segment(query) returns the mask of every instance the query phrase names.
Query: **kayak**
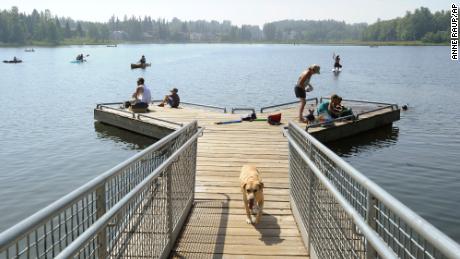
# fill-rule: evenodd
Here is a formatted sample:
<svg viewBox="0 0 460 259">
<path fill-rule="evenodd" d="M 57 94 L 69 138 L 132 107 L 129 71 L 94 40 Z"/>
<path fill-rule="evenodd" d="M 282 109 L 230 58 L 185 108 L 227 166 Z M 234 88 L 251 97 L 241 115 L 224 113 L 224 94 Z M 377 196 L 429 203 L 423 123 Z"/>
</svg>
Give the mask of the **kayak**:
<svg viewBox="0 0 460 259">
<path fill-rule="evenodd" d="M 82 63 L 87 61 L 85 60 L 74 60 L 70 61 L 70 63 Z"/>
<path fill-rule="evenodd" d="M 9 60 L 4 60 L 3 63 L 14 63 L 12 64 L 17 63 L 22 63 L 22 60 L 18 60 L 14 61 L 15 60 L 11 60 L 7 61 Z"/>
<path fill-rule="evenodd" d="M 139 64 L 131 64 L 131 69 L 142 68 L 144 69 L 145 68 L 149 66 L 151 66 L 151 64 L 149 63 L 142 64 L 138 63 Z"/>
</svg>

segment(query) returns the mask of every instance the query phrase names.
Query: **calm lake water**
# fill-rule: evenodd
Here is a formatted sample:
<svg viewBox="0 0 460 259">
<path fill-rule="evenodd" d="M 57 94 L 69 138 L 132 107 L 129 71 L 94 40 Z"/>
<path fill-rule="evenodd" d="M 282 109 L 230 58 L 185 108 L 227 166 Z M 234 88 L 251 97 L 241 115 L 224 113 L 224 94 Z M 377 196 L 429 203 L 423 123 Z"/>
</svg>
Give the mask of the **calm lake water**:
<svg viewBox="0 0 460 259">
<path fill-rule="evenodd" d="M 151 144 L 153 140 L 93 122 L 93 109 L 96 103 L 126 100 L 133 90 L 138 77 L 145 77 L 155 99 L 159 99 L 173 86 L 179 88 L 179 93 L 184 101 L 231 107 L 249 105 L 259 107 L 295 100 L 293 87 L 299 74 L 308 64 L 317 63 L 323 66 L 322 73 L 311 80 L 316 89 L 309 96 L 327 96 L 334 92 L 351 99 L 363 99 L 409 105 L 409 110 L 401 113 L 401 120 L 390 127 L 331 144 L 332 148 L 355 167 L 429 221 L 456 240 L 460 241 L 460 121 L 459 95 L 460 63 L 451 61 L 448 47 L 387 47 L 279 45 L 119 45 L 118 49 L 102 46 L 81 46 L 50 48 L 35 48 L 35 53 L 26 53 L 23 48 L 0 48 L 0 61 L 15 56 L 24 60 L 23 64 L 0 64 L 0 101 L 2 109 L 0 118 L 0 232 Z M 331 71 L 333 51 L 341 55 L 344 71 L 336 78 Z M 153 66 L 145 70 L 130 70 L 129 64 L 139 59 L 143 53 Z M 89 54 L 86 64 L 73 64 L 69 62 L 79 53 Z"/>
</svg>

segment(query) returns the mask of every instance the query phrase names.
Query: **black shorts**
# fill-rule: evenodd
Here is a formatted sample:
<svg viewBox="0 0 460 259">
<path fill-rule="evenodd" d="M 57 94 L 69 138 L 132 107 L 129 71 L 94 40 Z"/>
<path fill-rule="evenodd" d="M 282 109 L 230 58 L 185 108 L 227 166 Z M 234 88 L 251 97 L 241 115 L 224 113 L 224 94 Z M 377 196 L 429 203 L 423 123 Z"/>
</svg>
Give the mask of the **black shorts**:
<svg viewBox="0 0 460 259">
<path fill-rule="evenodd" d="M 148 103 L 140 102 L 138 103 L 137 103 L 133 105 L 131 105 L 131 108 L 136 109 L 144 109 L 148 108 L 149 104 L 148 106 Z"/>
<path fill-rule="evenodd" d="M 299 87 L 295 86 L 294 90 L 295 92 L 295 96 L 298 98 L 306 98 L 306 94 L 305 90 Z"/>
</svg>

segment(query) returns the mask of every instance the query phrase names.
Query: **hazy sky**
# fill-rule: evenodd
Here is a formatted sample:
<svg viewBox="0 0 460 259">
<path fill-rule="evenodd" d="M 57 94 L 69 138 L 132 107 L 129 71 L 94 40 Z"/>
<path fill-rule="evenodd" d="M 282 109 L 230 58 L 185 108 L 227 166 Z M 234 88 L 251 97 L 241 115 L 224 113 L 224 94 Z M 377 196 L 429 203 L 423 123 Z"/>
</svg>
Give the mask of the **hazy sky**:
<svg viewBox="0 0 460 259">
<path fill-rule="evenodd" d="M 39 10 L 49 9 L 54 14 L 79 20 L 92 21 L 107 21 L 112 14 L 118 15 L 121 20 L 124 14 L 140 16 L 149 15 L 154 18 L 162 17 L 168 19 L 176 17 L 182 20 L 229 20 L 238 25 L 247 24 L 262 25 L 266 22 L 287 19 L 309 19 L 313 20 L 328 19 L 342 20 L 350 23 L 359 22 L 375 22 L 377 18 L 389 19 L 404 15 L 407 10 L 411 11 L 421 6 L 427 7 L 433 11 L 450 9 L 451 0 L 334 0 L 318 0 L 314 1 L 308 0 L 130 0 L 126 1 L 114 0 L 6 0 L 0 0 L 0 9 L 9 9 L 13 6 L 18 6 L 19 10 L 29 13 L 35 8 Z"/>
</svg>

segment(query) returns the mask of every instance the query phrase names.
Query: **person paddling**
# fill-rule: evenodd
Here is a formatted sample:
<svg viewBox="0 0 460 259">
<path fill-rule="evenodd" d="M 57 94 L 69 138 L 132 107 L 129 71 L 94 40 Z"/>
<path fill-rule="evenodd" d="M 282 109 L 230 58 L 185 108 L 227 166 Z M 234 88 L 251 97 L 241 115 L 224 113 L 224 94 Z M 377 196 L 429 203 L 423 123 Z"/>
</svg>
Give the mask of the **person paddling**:
<svg viewBox="0 0 460 259">
<path fill-rule="evenodd" d="M 335 61 L 334 65 L 334 69 L 337 70 L 341 69 L 342 67 L 342 65 L 340 63 L 340 57 L 339 55 L 335 55 L 335 52 L 333 55 L 334 62 Z"/>
<path fill-rule="evenodd" d="M 140 62 L 140 64 L 144 65 L 146 63 L 146 59 L 144 55 L 142 55 L 142 56 L 139 62 Z"/>
</svg>

